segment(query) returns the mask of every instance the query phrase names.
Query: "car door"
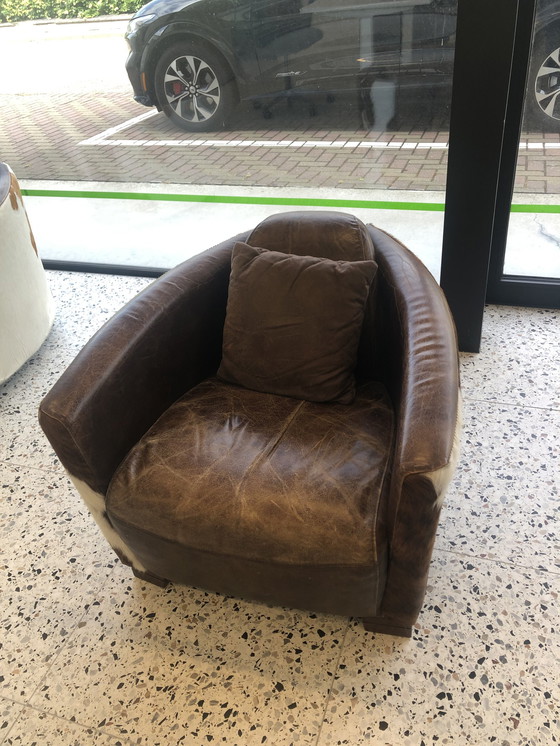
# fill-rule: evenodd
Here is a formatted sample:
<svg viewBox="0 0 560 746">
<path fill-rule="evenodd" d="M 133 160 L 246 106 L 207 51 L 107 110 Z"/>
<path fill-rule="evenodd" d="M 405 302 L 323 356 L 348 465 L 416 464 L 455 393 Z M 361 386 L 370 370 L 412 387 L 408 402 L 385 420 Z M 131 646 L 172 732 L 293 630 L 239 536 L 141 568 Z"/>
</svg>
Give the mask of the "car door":
<svg viewBox="0 0 560 746">
<path fill-rule="evenodd" d="M 252 0 L 251 23 L 262 88 L 271 93 L 286 87 L 299 87 L 320 90 L 358 89 L 360 72 L 366 68 L 380 70 L 399 70 L 411 66 L 440 62 L 445 56 L 442 50 L 442 36 L 454 32 L 454 10 L 457 0 Z"/>
<path fill-rule="evenodd" d="M 252 25 L 256 51 L 263 85 L 269 92 L 287 87 L 303 87 L 307 89 L 335 89 L 355 78 L 360 65 L 358 60 L 360 47 L 360 20 L 364 13 L 369 14 L 375 3 L 370 0 L 351 0 L 347 3 L 342 0 L 254 0 L 252 8 Z"/>
</svg>

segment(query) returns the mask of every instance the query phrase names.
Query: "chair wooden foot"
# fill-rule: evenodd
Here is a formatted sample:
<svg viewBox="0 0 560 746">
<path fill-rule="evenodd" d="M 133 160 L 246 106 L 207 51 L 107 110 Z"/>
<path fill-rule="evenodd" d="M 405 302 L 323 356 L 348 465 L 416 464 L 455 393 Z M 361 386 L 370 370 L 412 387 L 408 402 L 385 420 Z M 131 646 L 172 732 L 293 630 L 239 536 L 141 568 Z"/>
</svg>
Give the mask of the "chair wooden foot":
<svg viewBox="0 0 560 746">
<path fill-rule="evenodd" d="M 169 584 L 168 580 L 161 578 L 146 571 L 147 572 L 140 571 L 133 567 L 132 568 L 134 576 L 143 581 L 148 582 L 159 587 L 165 588 Z"/>
<path fill-rule="evenodd" d="M 389 619 L 385 619 L 382 617 L 370 617 L 368 618 L 363 618 L 363 624 L 366 631 L 408 638 L 412 637 L 412 626 L 401 626 L 393 622 Z"/>
</svg>

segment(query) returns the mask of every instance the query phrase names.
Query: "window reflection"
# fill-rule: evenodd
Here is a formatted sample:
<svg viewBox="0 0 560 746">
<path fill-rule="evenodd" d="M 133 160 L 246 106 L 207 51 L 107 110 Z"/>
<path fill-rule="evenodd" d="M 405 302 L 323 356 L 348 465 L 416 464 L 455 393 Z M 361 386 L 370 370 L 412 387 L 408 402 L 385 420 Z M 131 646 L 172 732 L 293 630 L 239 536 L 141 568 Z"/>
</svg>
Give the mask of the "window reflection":
<svg viewBox="0 0 560 746">
<path fill-rule="evenodd" d="M 456 0 L 239 0 L 200 0 L 181 4 L 181 0 L 154 0 L 133 19 L 127 37 L 131 50 L 127 67 L 137 100 L 145 105 L 159 105 L 175 124 L 189 132 L 218 129 L 231 118 L 236 101 L 256 101 L 267 118 L 284 95 L 287 99 L 330 101 L 338 97 L 354 96 L 349 108 L 369 129 L 384 130 L 394 118 L 405 92 L 451 85 L 457 6 Z M 308 110 L 311 115 L 317 110 L 312 103 Z M 189 35 L 190 29 L 196 30 L 196 38 Z"/>
</svg>

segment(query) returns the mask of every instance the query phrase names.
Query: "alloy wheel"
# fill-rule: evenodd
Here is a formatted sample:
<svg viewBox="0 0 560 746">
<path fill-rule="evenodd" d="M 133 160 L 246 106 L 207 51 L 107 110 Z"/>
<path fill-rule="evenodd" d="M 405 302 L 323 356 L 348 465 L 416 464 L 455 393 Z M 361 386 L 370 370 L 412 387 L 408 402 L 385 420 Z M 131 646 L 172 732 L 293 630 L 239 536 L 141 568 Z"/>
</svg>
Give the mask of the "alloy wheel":
<svg viewBox="0 0 560 746">
<path fill-rule="evenodd" d="M 544 114 L 549 117 L 555 119 L 560 120 L 560 49 L 559 47 L 545 58 L 538 71 L 535 78 L 535 98 L 538 105 Z"/>
<path fill-rule="evenodd" d="M 167 101 L 176 115 L 189 122 L 198 123 L 211 119 L 219 107 L 221 96 L 220 84 L 217 75 L 210 65 L 201 58 L 190 55 L 186 55 L 174 59 L 169 65 L 164 75 L 164 90 Z"/>
</svg>

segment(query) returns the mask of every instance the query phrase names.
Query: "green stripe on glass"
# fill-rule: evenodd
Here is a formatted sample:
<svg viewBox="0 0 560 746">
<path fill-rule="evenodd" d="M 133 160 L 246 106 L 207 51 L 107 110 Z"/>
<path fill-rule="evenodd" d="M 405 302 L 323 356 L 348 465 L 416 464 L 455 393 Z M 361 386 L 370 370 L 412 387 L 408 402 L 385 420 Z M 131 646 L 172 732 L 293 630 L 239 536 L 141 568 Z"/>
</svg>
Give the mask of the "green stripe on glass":
<svg viewBox="0 0 560 746">
<path fill-rule="evenodd" d="M 414 211 L 443 212 L 445 208 L 445 203 L 389 201 L 341 199 L 328 198 L 322 199 L 287 197 L 271 197 L 220 195 L 203 195 L 152 193 L 66 190 L 22 189 L 23 196 L 40 197 L 81 198 L 134 200 L 228 204 L 268 205 L 314 207 L 338 207 Z M 548 214 L 560 213 L 560 205 L 535 205 L 513 204 L 510 212 L 517 213 Z"/>
<path fill-rule="evenodd" d="M 321 199 L 286 197 L 270 197 L 223 195 L 204 195 L 148 193 L 62 190 L 22 189 L 23 196 L 43 197 L 138 200 L 146 200 L 176 202 L 191 202 L 225 204 L 277 205 L 282 206 L 344 207 L 378 209 L 444 211 L 444 203 L 402 202 L 362 200 L 334 199 Z"/>
<path fill-rule="evenodd" d="M 535 205 L 513 204 L 511 207 L 511 212 L 518 213 L 549 214 L 560 213 L 560 205 Z"/>
</svg>

